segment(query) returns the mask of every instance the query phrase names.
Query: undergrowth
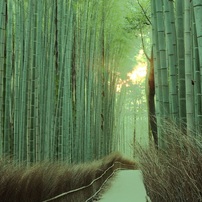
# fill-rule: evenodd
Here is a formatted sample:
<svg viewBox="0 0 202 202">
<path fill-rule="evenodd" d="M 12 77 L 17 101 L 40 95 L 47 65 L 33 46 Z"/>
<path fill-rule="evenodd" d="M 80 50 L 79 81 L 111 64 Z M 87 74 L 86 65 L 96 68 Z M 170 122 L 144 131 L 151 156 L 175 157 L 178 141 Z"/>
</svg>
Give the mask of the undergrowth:
<svg viewBox="0 0 202 202">
<path fill-rule="evenodd" d="M 186 201 L 191 202 L 195 202 L 202 201 L 202 137 L 197 137 L 194 133 L 190 135 L 185 135 L 179 130 L 177 126 L 167 124 L 167 126 L 163 128 L 166 139 L 163 140 L 165 145 L 164 149 L 159 149 L 157 150 L 153 147 L 146 149 L 139 146 L 136 151 L 138 155 L 139 159 L 140 168 L 143 172 L 144 182 L 147 192 L 152 202 L 182 202 Z"/>
</svg>

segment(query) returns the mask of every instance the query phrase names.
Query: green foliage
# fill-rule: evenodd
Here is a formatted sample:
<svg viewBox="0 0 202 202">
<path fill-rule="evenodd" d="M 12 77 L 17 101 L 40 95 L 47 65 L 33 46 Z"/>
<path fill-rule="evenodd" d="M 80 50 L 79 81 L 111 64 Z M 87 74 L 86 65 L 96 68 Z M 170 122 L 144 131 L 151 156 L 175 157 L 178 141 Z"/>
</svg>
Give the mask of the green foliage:
<svg viewBox="0 0 202 202">
<path fill-rule="evenodd" d="M 151 25 L 151 20 L 150 22 L 151 14 L 151 10 L 150 1 L 146 0 L 141 1 L 137 0 L 139 1 L 129 1 L 127 4 L 129 12 L 127 14 L 125 18 L 125 21 L 126 25 L 125 30 L 129 33 L 134 33 L 137 37 L 140 32 L 140 30 L 147 29 L 148 25 Z"/>
</svg>

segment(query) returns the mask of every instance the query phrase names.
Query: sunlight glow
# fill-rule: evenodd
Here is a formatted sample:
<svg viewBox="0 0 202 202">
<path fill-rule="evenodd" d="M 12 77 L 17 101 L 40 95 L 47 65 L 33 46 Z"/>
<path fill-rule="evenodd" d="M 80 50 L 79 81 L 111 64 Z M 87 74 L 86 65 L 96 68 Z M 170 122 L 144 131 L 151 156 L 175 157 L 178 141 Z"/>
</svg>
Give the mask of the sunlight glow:
<svg viewBox="0 0 202 202">
<path fill-rule="evenodd" d="M 127 80 L 125 80 L 119 79 L 116 90 L 118 92 L 122 91 L 121 90 L 122 86 L 124 86 L 128 87 L 129 85 Z"/>
<path fill-rule="evenodd" d="M 127 73 L 127 78 L 126 80 L 122 80 L 120 77 L 117 83 L 117 87 L 116 91 L 120 93 L 123 86 L 128 87 L 132 84 L 139 84 L 145 81 L 146 76 L 147 72 L 147 62 L 145 60 L 144 51 L 141 49 L 137 55 L 135 57 L 137 64 L 133 69 L 132 71 Z"/>
<path fill-rule="evenodd" d="M 137 66 L 134 67 L 133 71 L 128 73 L 127 76 L 128 76 L 130 80 L 132 80 L 133 83 L 137 83 L 141 82 L 145 79 L 146 73 L 146 67 L 147 69 L 146 64 L 145 62 L 139 62 Z"/>
</svg>

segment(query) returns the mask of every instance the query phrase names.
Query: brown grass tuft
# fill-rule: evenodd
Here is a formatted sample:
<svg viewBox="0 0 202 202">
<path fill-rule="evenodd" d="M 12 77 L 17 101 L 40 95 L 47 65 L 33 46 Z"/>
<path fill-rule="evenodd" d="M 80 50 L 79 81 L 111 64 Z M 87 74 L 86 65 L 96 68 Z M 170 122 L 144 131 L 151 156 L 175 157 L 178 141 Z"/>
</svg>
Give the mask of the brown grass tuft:
<svg viewBox="0 0 202 202">
<path fill-rule="evenodd" d="M 156 149 L 152 147 L 148 149 L 145 149 L 139 146 L 136 152 L 138 153 L 140 168 L 143 173 L 145 186 L 148 194 L 152 201 L 157 202 L 185 202 L 183 201 L 193 202 L 202 201 L 202 144 L 201 139 L 194 134 L 190 135 L 190 136 L 182 134 L 178 127 L 167 124 L 167 127 L 164 127 L 164 132 L 168 138 L 164 139 L 166 147 L 167 148 L 156 151 Z"/>
<path fill-rule="evenodd" d="M 83 164 L 77 165 L 66 165 L 58 163 L 40 163 L 30 167 L 20 166 L 16 166 L 11 163 L 5 163 L 5 161 L 0 162 L 0 202 L 40 202 L 45 201 L 61 194 L 62 196 L 50 201 L 65 202 L 81 202 L 85 201 L 95 194 L 99 190 L 103 183 L 113 172 L 116 168 L 116 166 L 112 166 L 115 162 L 119 162 L 119 167 L 128 169 L 129 167 L 134 169 L 135 163 L 122 157 L 120 154 L 116 153 L 117 154 L 110 155 L 106 157 L 101 160 L 90 163 Z M 105 172 L 111 165 L 112 167 L 109 171 Z M 90 183 L 96 179 L 94 178 L 99 178 L 94 183 Z M 100 179 L 99 177 L 103 175 Z"/>
</svg>

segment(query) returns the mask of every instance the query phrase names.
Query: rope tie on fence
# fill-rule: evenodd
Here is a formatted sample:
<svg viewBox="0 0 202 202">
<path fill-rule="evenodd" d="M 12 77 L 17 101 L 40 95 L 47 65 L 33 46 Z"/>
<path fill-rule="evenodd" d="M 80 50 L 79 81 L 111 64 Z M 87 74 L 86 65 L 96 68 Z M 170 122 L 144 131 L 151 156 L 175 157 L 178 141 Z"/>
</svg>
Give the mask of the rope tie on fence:
<svg viewBox="0 0 202 202">
<path fill-rule="evenodd" d="M 116 165 L 114 164 L 119 164 L 123 165 L 128 166 L 127 164 L 123 164 L 123 163 L 116 161 L 118 162 L 115 162 L 100 175 L 100 176 L 95 179 L 89 184 L 85 186 L 80 187 L 66 192 L 60 194 L 56 196 L 46 200 L 42 201 L 43 202 L 49 202 L 60 198 L 66 195 L 76 192 L 80 191 L 89 187 L 94 183 L 103 177 L 107 172 L 108 171 Z M 102 184 L 97 192 L 96 192 L 89 198 L 84 202 L 87 202 L 97 195 L 102 189 L 102 188 L 106 183 L 114 174 L 116 171 L 124 169 L 125 168 L 117 168 L 111 173 L 113 174 L 110 174 Z M 133 166 L 129 165 L 130 166 L 132 167 Z"/>
</svg>

